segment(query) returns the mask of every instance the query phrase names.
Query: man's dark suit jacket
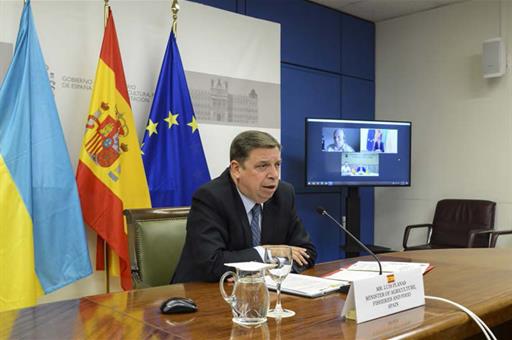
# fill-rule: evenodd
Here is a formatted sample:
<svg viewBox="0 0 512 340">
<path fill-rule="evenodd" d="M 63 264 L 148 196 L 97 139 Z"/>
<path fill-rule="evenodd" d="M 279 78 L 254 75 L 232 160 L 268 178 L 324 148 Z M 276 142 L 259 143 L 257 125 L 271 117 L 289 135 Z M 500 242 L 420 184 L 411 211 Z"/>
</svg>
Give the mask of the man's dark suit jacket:
<svg viewBox="0 0 512 340">
<path fill-rule="evenodd" d="M 193 196 L 191 208 L 187 223 L 187 233 L 184 248 L 178 265 L 171 283 L 179 283 L 193 281 L 217 281 L 224 272 L 230 270 L 223 263 L 250 261 L 261 261 L 259 254 L 252 246 L 252 235 L 246 212 L 240 196 L 232 179 L 228 168 L 217 178 L 198 189 Z M 302 224 L 296 214 L 294 190 L 290 184 L 280 181 L 277 189 L 273 196 L 263 206 L 261 240 L 261 245 L 276 244 L 283 244 L 302 247 L 306 248 L 309 256 L 308 265 L 295 270 L 300 271 L 314 264 L 316 257 L 316 250 Z"/>
</svg>

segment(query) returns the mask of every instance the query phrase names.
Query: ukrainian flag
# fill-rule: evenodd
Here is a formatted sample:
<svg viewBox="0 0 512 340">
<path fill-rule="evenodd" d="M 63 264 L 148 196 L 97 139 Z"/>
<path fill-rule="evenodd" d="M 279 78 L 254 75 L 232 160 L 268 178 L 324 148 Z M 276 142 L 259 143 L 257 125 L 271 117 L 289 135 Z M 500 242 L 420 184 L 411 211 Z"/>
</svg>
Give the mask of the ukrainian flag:
<svg viewBox="0 0 512 340">
<path fill-rule="evenodd" d="M 51 292 L 90 274 L 91 268 L 77 189 L 57 110 L 32 17 L 30 1 L 26 1 L 23 11 L 13 59 L 0 89 L 0 278 L 0 311 L 34 305 L 39 294 Z"/>
</svg>

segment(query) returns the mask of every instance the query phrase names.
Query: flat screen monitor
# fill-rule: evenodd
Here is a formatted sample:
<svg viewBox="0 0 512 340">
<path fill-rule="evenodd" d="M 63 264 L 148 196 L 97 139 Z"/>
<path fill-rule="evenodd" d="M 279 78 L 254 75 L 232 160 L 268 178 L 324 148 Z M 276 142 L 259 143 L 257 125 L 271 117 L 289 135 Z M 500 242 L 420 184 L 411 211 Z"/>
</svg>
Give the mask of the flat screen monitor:
<svg viewBox="0 0 512 340">
<path fill-rule="evenodd" d="M 411 122 L 350 120 L 306 118 L 306 153 L 305 157 L 306 169 L 306 186 L 410 186 L 411 162 Z"/>
</svg>

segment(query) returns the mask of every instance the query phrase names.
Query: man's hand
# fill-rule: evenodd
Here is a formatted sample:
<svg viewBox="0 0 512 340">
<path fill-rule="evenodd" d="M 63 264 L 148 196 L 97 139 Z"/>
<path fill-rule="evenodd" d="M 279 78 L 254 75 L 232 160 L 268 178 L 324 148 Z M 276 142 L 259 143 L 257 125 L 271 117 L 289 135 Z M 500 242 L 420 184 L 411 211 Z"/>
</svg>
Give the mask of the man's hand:
<svg viewBox="0 0 512 340">
<path fill-rule="evenodd" d="M 281 245 L 264 245 L 261 247 L 267 248 L 271 247 L 286 246 L 291 248 L 292 249 L 292 253 L 293 261 L 299 265 L 300 266 L 302 266 L 307 265 L 308 261 L 306 260 L 310 258 L 310 257 L 307 253 L 307 249 L 305 248 L 295 246 Z"/>
<path fill-rule="evenodd" d="M 292 254 L 294 262 L 296 262 L 299 266 L 303 266 L 308 264 L 307 258 L 308 260 L 310 257 L 307 253 L 307 249 L 301 247 L 291 246 L 292 250 Z"/>
</svg>

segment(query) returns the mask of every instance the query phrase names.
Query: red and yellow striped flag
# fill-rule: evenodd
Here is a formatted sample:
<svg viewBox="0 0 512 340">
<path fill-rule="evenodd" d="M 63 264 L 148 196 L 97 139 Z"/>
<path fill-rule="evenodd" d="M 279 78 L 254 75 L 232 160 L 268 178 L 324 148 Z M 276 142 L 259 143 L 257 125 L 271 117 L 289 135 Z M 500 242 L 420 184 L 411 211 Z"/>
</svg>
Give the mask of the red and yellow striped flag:
<svg viewBox="0 0 512 340">
<path fill-rule="evenodd" d="M 113 17 L 110 8 L 105 29 L 87 121 L 85 133 L 80 153 L 77 174 L 78 187 L 85 222 L 98 233 L 98 242 L 96 262 L 97 269 L 103 269 L 103 241 L 107 242 L 110 247 L 119 257 L 119 267 L 122 288 L 126 290 L 131 288 L 131 280 L 126 228 L 126 223 L 122 213 L 123 209 L 151 207 L 151 203 L 138 140 L 133 119 Z"/>
</svg>

